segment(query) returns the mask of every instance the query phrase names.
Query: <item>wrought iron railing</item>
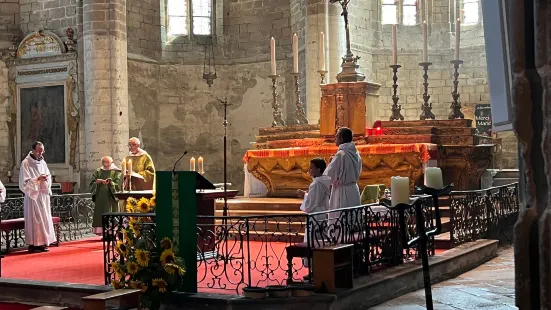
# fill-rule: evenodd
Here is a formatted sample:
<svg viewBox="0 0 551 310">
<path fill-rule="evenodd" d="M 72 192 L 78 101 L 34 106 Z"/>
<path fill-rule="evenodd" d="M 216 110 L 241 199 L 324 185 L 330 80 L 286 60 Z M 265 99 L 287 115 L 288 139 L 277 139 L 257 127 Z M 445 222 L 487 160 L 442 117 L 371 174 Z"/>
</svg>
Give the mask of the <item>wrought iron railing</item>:
<svg viewBox="0 0 551 310">
<path fill-rule="evenodd" d="M 518 189 L 518 183 L 512 183 L 512 184 L 480 190 L 470 191 L 455 191 L 450 194 L 450 241 L 454 246 L 484 238 L 511 242 L 512 238 L 512 228 L 518 217 L 519 208 Z"/>
<path fill-rule="evenodd" d="M 111 264 L 112 262 L 116 262 L 122 265 L 125 263 L 125 256 L 120 253 L 116 248 L 118 243 L 125 243 L 123 230 L 127 230 L 131 224 L 136 226 L 140 233 L 140 242 L 145 242 L 145 244 L 140 244 L 140 248 L 148 250 L 150 252 L 154 252 L 157 246 L 156 233 L 156 213 L 110 213 L 102 214 L 103 238 L 104 266 L 104 277 L 106 286 L 112 283 L 110 282 L 116 279 L 116 272 Z"/>
<path fill-rule="evenodd" d="M 88 235 L 92 235 L 92 220 L 94 208 L 94 204 L 91 198 L 91 194 L 69 194 L 65 195 L 54 195 L 50 197 L 52 217 L 60 217 L 60 241 L 69 241 L 78 240 Z M 24 219 L 24 197 L 20 198 L 7 198 L 5 202 L 0 204 L 0 220 Z M 9 248 L 15 248 L 25 246 L 24 230 L 9 231 L 0 232 L 1 236 L 1 248 L 4 249 L 8 246 L 7 242 L 10 242 Z M 9 239 L 7 234 L 11 234 Z"/>
</svg>

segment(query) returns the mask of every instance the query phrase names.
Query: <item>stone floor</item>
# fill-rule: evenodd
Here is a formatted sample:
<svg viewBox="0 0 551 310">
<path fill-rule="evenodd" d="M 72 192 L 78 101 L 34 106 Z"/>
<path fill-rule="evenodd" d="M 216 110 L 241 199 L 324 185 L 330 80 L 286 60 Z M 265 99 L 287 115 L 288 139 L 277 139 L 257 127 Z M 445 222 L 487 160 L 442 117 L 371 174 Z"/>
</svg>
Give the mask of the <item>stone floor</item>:
<svg viewBox="0 0 551 310">
<path fill-rule="evenodd" d="M 518 309 L 515 305 L 514 286 L 514 264 L 513 247 L 500 250 L 498 257 L 475 269 L 456 278 L 434 285 L 432 289 L 434 309 L 441 310 L 455 310 L 460 309 L 471 310 L 475 309 L 496 310 L 505 310 Z M 426 309 L 424 290 L 420 290 L 413 293 L 408 294 L 387 302 L 378 306 L 370 308 L 372 310 L 421 310 Z"/>
</svg>

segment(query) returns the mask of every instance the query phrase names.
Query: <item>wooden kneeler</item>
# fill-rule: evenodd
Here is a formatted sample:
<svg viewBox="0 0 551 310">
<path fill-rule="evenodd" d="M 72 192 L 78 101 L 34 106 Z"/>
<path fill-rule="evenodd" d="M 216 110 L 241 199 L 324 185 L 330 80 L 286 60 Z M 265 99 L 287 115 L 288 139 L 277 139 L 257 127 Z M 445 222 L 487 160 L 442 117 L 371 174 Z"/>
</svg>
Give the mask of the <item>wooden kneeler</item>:
<svg viewBox="0 0 551 310">
<path fill-rule="evenodd" d="M 352 280 L 353 276 L 353 244 L 339 244 L 337 245 L 312 249 L 313 253 L 313 275 L 315 288 L 317 292 L 331 293 L 335 293 L 337 288 L 352 288 L 353 286 Z"/>
<path fill-rule="evenodd" d="M 84 297 L 82 299 L 84 306 L 84 310 L 105 310 L 107 301 L 118 299 L 119 301 L 119 307 L 130 308 L 138 308 L 139 310 L 141 299 L 141 290 L 135 289 L 120 289 L 116 290 L 107 292 Z"/>
</svg>

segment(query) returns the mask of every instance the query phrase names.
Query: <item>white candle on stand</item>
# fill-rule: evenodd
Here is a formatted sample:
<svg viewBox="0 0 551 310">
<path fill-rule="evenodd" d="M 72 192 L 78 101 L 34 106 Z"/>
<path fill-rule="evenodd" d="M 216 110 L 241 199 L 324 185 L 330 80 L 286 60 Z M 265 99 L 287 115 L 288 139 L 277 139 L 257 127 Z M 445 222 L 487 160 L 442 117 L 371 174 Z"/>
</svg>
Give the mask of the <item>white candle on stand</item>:
<svg viewBox="0 0 551 310">
<path fill-rule="evenodd" d="M 195 168 L 195 163 L 196 161 L 194 157 L 193 156 L 190 160 L 190 171 L 196 171 Z"/>
<path fill-rule="evenodd" d="M 396 176 L 391 178 L 391 202 L 392 208 L 398 204 L 403 203 L 409 203 L 409 177 L 402 177 Z"/>
<path fill-rule="evenodd" d="M 127 166 L 128 172 L 129 175 L 132 176 L 132 171 L 133 173 L 132 166 L 132 162 L 129 158 Z"/>
<path fill-rule="evenodd" d="M 398 25 L 394 24 L 392 26 L 392 49 L 393 61 L 393 65 L 397 65 L 397 26 Z"/>
<path fill-rule="evenodd" d="M 320 32 L 319 39 L 319 69 L 320 71 L 324 71 L 326 70 L 325 57 L 325 44 L 324 33 L 322 32 Z"/>
<path fill-rule="evenodd" d="M 428 48 L 427 29 L 427 24 L 425 20 L 421 25 L 422 27 L 423 45 L 423 62 L 428 62 Z"/>
<path fill-rule="evenodd" d="M 204 172 L 204 168 L 203 163 L 204 161 L 202 157 L 199 157 L 198 160 L 198 172 L 201 174 L 205 173 Z"/>
<path fill-rule="evenodd" d="M 455 47 L 455 60 L 459 60 L 460 39 L 460 25 L 461 23 L 459 18 L 456 20 L 455 35 L 456 42 Z"/>
<path fill-rule="evenodd" d="M 443 187 L 443 181 L 442 172 L 440 168 L 436 167 L 426 167 L 425 170 L 424 182 L 426 187 L 432 188 L 435 189 L 442 189 Z"/>
<path fill-rule="evenodd" d="M 126 160 L 123 160 L 122 165 L 121 172 L 124 177 L 126 174 L 127 169 L 127 165 Z"/>
<path fill-rule="evenodd" d="M 296 33 L 293 36 L 292 44 L 293 58 L 293 73 L 297 73 L 299 72 L 298 65 L 298 37 Z"/>
<path fill-rule="evenodd" d="M 270 44 L 271 62 L 271 75 L 276 75 L 277 73 L 276 69 L 276 65 L 275 46 L 275 39 L 272 37 L 270 40 Z"/>
<path fill-rule="evenodd" d="M 8 170 L 7 172 L 7 176 L 10 177 L 12 176 L 12 174 L 11 170 Z"/>
</svg>

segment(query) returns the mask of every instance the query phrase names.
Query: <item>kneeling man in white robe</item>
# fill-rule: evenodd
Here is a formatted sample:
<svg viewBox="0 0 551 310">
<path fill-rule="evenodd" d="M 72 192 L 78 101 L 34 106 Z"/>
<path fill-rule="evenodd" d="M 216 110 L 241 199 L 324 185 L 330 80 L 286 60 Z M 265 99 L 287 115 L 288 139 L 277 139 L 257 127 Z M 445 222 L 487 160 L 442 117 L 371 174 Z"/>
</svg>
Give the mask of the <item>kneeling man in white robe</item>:
<svg viewBox="0 0 551 310">
<path fill-rule="evenodd" d="M 50 172 L 43 157 L 44 147 L 42 143 L 37 141 L 33 143 L 32 150 L 26 158 L 22 161 L 20 170 L 19 181 L 19 188 L 25 194 L 24 201 L 25 235 L 25 240 L 29 247 L 29 251 L 34 252 L 44 252 L 48 251 L 47 247 L 56 241 L 55 231 L 52 220 L 50 201 L 51 191 L 51 179 Z"/>
<path fill-rule="evenodd" d="M 304 200 L 300 207 L 301 210 L 308 214 L 318 212 L 328 211 L 329 205 L 331 180 L 328 176 L 324 176 L 323 173 L 326 168 L 326 163 L 324 159 L 320 158 L 315 158 L 310 161 L 309 175 L 313 178 L 313 180 L 309 187 L 308 192 L 302 190 L 298 190 L 297 193 L 300 198 L 304 197 Z M 317 244 L 316 240 L 321 240 L 323 236 L 322 232 L 318 231 L 323 227 L 327 227 L 323 223 L 326 219 L 326 214 L 320 214 L 312 217 L 311 216 L 309 221 L 310 231 L 308 229 L 308 224 L 304 237 L 304 242 L 308 242 L 308 235 L 312 236 L 312 247 L 320 246 L 323 244 Z M 305 258 L 303 262 L 305 266 L 308 266 L 308 262 Z"/>
<path fill-rule="evenodd" d="M 338 147 L 338 151 L 331 161 L 324 173 L 332 179 L 332 184 L 331 197 L 329 205 L 330 210 L 359 206 L 361 205 L 360 193 L 359 188 L 357 183 L 360 177 L 362 166 L 362 160 L 352 140 L 353 136 L 352 130 L 346 127 L 341 127 L 337 132 L 335 138 L 335 142 Z M 348 220 L 354 220 L 352 217 Z"/>
</svg>

